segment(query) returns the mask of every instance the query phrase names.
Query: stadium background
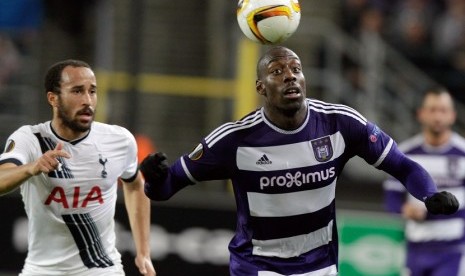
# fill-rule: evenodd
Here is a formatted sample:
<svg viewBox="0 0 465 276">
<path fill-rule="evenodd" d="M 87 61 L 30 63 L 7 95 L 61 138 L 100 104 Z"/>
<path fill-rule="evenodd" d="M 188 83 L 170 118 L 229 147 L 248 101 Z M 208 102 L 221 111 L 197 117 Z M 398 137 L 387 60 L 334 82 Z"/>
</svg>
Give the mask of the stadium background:
<svg viewBox="0 0 465 276">
<path fill-rule="evenodd" d="M 50 113 L 42 87 L 43 74 L 49 65 L 61 59 L 72 58 L 87 60 L 97 72 L 99 91 L 98 120 L 123 125 L 134 133 L 149 138 L 155 147 L 166 152 L 171 159 L 191 150 L 204 135 L 223 122 L 239 118 L 261 103 L 254 90 L 256 59 L 264 48 L 245 39 L 237 26 L 235 14 L 236 1 L 216 0 L 71 0 L 0 0 L 0 145 L 2 149 L 8 135 L 21 125 L 38 123 L 50 119 Z M 461 42 L 454 56 L 433 55 L 432 47 L 424 49 L 419 45 L 430 46 L 428 39 L 414 48 L 415 55 L 404 46 L 402 29 L 398 24 L 421 16 L 429 18 L 430 30 L 434 29 L 435 19 L 447 14 L 448 5 L 465 1 L 390 0 L 301 0 L 302 17 L 299 29 L 284 45 L 290 47 L 300 56 L 305 67 L 309 96 L 327 101 L 347 104 L 354 107 L 400 141 L 419 131 L 414 118 L 420 92 L 429 85 L 440 84 L 447 86 L 459 100 L 458 111 L 464 115 L 462 104 L 465 78 L 465 42 Z M 200 183 L 183 191 L 167 203 L 153 203 L 152 241 L 154 262 L 160 275 L 227 275 L 227 244 L 235 225 L 234 201 L 227 182 Z M 402 259 L 402 222 L 383 213 L 381 181 L 387 176 L 355 159 L 348 164 L 338 184 L 337 197 L 341 235 L 341 275 L 397 275 Z M 0 229 L 0 275 L 17 275 L 23 263 L 26 243 L 24 213 L 18 192 L 0 198 L 2 225 Z M 129 275 L 135 275 L 132 266 L 132 247 L 123 208 L 118 204 L 118 240 Z M 464 116 L 459 116 L 457 131 L 464 134 Z M 397 19 L 405 13 L 404 21 Z M 371 3 L 369 8 L 358 7 Z M 460 18 L 465 21 L 465 11 Z"/>
</svg>

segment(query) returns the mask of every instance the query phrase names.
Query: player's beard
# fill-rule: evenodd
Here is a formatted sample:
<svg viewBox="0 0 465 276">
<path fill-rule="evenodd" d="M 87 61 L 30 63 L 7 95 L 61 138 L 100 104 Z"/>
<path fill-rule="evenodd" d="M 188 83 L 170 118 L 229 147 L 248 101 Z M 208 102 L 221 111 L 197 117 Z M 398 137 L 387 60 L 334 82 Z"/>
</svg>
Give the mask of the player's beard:
<svg viewBox="0 0 465 276">
<path fill-rule="evenodd" d="M 77 112 L 74 116 L 70 114 L 69 110 L 65 107 L 64 107 L 63 103 L 60 98 L 59 103 L 59 104 L 57 108 L 58 112 L 57 115 L 60 120 L 61 120 L 63 125 L 67 127 L 73 131 L 82 133 L 87 132 L 90 128 L 93 121 L 93 118 L 87 123 L 82 123 L 78 120 L 77 115 L 82 112 L 86 111 L 92 113 L 92 117 L 95 113 L 89 106 L 88 110 L 84 109 L 81 110 Z"/>
<path fill-rule="evenodd" d="M 445 123 L 435 122 L 432 123 L 427 126 L 427 128 L 428 132 L 433 136 L 437 137 L 441 136 L 449 131 L 451 126 Z"/>
<path fill-rule="evenodd" d="M 284 105 L 277 105 L 274 109 L 286 117 L 291 118 L 295 116 L 300 112 L 305 112 L 305 115 L 307 110 L 304 101 L 300 100 L 293 100 L 295 101 L 290 101 Z"/>
</svg>

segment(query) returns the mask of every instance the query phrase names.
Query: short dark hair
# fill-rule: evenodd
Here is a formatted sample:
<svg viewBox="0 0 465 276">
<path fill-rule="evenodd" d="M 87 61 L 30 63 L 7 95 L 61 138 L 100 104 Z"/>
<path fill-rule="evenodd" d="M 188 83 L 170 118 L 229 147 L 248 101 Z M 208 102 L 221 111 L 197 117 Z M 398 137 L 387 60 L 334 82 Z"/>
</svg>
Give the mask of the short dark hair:
<svg viewBox="0 0 465 276">
<path fill-rule="evenodd" d="M 50 66 L 45 76 L 45 80 L 44 85 L 46 93 L 50 91 L 57 94 L 60 94 L 62 72 L 66 66 L 79 67 L 85 67 L 91 69 L 90 65 L 84 61 L 71 59 L 66 60 L 60 61 Z"/>
<path fill-rule="evenodd" d="M 432 86 L 428 88 L 423 91 L 422 99 L 423 99 L 420 104 L 420 108 L 423 105 L 424 101 L 428 95 L 433 95 L 438 96 L 442 94 L 447 94 L 451 97 L 452 101 L 453 108 L 455 109 L 454 97 L 453 96 L 449 90 L 446 87 L 442 86 L 438 85 L 440 86 Z"/>
<path fill-rule="evenodd" d="M 426 89 L 425 89 L 424 93 L 424 97 L 430 94 L 439 95 L 444 93 L 449 94 L 451 94 L 450 93 L 447 88 L 446 88 L 442 86 L 433 86 Z"/>
</svg>

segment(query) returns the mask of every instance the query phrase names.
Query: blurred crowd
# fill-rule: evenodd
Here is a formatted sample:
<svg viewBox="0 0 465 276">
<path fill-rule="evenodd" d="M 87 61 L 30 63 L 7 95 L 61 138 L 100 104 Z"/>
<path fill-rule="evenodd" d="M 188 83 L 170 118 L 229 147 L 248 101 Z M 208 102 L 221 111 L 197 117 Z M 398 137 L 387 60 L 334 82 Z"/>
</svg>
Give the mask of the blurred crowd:
<svg viewBox="0 0 465 276">
<path fill-rule="evenodd" d="M 465 102 L 465 61 L 465 0 L 343 0 L 339 21 L 342 28 L 354 37 L 361 38 L 374 34 L 380 37 L 430 77 L 446 87 L 455 95 L 458 100 Z M 42 23 L 44 15 L 44 0 L 0 0 L 0 87 L 12 79 L 20 69 L 21 57 L 30 53 L 30 49 L 35 46 L 33 40 L 37 35 Z M 48 1 L 47 3 L 59 3 L 62 1 Z M 348 74 L 348 78 L 358 77 Z"/>
<path fill-rule="evenodd" d="M 38 35 L 38 31 L 42 22 L 43 12 L 43 0 L 1 0 L 0 3 L 0 89 L 6 84 L 14 80 L 15 75 L 19 73 L 21 66 L 22 57 L 29 55 L 32 47 L 34 47 L 34 38 Z"/>
<path fill-rule="evenodd" d="M 367 34 L 376 34 L 434 80 L 448 88 L 458 100 L 465 102 L 465 57 L 465 0 L 345 0 L 339 22 L 344 30 L 355 37 L 361 38 Z"/>
</svg>

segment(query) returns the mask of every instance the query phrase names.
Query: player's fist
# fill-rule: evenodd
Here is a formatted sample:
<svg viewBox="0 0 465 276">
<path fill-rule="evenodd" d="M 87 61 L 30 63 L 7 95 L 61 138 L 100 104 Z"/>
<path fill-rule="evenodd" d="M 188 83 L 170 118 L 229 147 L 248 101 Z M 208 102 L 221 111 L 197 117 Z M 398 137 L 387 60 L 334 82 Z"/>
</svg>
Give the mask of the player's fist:
<svg viewBox="0 0 465 276">
<path fill-rule="evenodd" d="M 456 197 L 452 194 L 445 191 L 435 193 L 435 194 L 425 200 L 425 205 L 428 211 L 432 214 L 442 214 L 449 215 L 455 213 L 459 207 L 459 203 Z"/>
<path fill-rule="evenodd" d="M 161 152 L 159 152 L 152 154 L 148 155 L 141 163 L 139 167 L 147 183 L 157 183 L 158 181 L 162 181 L 166 178 L 168 171 L 169 166 L 167 160 L 167 155 Z"/>
</svg>

